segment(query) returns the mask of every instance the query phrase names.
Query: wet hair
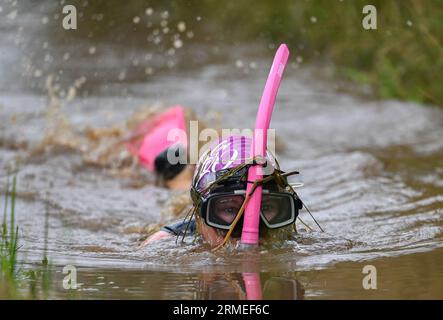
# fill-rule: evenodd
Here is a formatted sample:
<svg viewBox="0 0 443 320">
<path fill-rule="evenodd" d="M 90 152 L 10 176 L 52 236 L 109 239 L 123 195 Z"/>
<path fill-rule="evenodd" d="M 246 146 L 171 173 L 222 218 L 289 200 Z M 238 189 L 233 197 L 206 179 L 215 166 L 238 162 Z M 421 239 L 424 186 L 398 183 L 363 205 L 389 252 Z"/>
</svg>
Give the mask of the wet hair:
<svg viewBox="0 0 443 320">
<path fill-rule="evenodd" d="M 171 146 L 159 154 L 155 159 L 154 165 L 156 174 L 158 175 L 159 180 L 167 181 L 173 179 L 185 169 L 186 165 L 181 163 L 171 164 L 168 160 L 167 156 L 171 148 L 175 148 L 175 155 L 177 158 L 184 149 L 180 146 Z"/>
</svg>

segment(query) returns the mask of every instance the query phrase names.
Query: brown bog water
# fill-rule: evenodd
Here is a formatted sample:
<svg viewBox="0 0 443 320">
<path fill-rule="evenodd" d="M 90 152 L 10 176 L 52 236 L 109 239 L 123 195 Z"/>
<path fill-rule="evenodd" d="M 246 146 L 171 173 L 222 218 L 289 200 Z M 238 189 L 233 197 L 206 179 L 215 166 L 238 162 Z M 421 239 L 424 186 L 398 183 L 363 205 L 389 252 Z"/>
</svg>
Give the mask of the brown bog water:
<svg viewBox="0 0 443 320">
<path fill-rule="evenodd" d="M 164 45 L 128 36 L 127 41 L 72 39 L 65 42 L 51 24 L 53 13 L 51 6 L 27 6 L 6 0 L 0 7 L 0 169 L 5 182 L 8 168 L 18 168 L 16 220 L 20 228 L 20 258 L 25 269 L 35 267 L 46 251 L 51 264 L 52 282 L 47 294 L 49 298 L 205 299 L 223 298 L 242 299 L 246 297 L 245 279 L 251 275 L 260 278 L 263 297 L 276 299 L 355 298 L 443 298 L 443 110 L 434 107 L 396 101 L 377 101 L 340 90 L 339 83 L 317 79 L 317 67 L 302 65 L 294 48 L 280 91 L 271 126 L 275 128 L 280 146 L 277 155 L 283 170 L 300 170 L 304 186 L 297 191 L 327 232 L 301 230 L 296 239 L 277 247 L 264 248 L 254 253 L 222 251 L 214 253 L 191 239 L 180 245 L 171 239 L 137 251 L 137 246 L 149 228 L 173 220 L 174 199 L 186 197 L 183 193 L 156 187 L 152 176 L 137 166 L 131 166 L 126 150 L 114 144 L 128 133 L 131 120 L 166 106 L 179 103 L 192 109 L 205 124 L 228 128 L 252 127 L 274 48 L 262 43 L 228 46 L 209 44 L 199 38 L 199 30 L 189 30 L 182 43 Z M 64 265 L 76 266 L 79 286 L 75 291 L 62 289 Z M 366 264 L 377 267 L 377 290 L 364 290 L 362 269 Z M 306 211 L 301 211 L 301 217 L 314 226 Z M 45 218 L 49 234 L 45 237 Z"/>
</svg>

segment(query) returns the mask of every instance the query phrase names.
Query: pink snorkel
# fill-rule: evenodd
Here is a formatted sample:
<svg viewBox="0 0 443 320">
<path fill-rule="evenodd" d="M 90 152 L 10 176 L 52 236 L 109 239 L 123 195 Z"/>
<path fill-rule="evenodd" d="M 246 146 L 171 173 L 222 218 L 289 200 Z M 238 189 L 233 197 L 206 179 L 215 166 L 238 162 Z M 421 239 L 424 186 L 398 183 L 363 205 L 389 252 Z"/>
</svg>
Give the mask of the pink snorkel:
<svg viewBox="0 0 443 320">
<path fill-rule="evenodd" d="M 289 50 L 285 44 L 281 44 L 275 56 L 264 90 L 259 107 L 256 120 L 254 136 L 252 146 L 252 153 L 254 157 L 261 157 L 265 158 L 266 154 L 267 140 L 267 133 L 270 123 L 273 109 L 282 77 L 289 55 Z M 246 207 L 242 232 L 241 242 L 243 245 L 252 246 L 258 245 L 259 241 L 259 230 L 260 212 L 262 192 L 262 187 L 258 186 L 255 190 Z M 261 165 L 255 165 L 250 167 L 248 174 L 247 194 L 249 194 L 253 186 L 253 182 L 262 178 L 263 174 Z"/>
<path fill-rule="evenodd" d="M 260 274 L 258 273 L 242 273 L 242 275 L 245 287 L 246 293 L 246 299 L 249 300 L 262 300 L 263 298 L 261 284 Z"/>
</svg>

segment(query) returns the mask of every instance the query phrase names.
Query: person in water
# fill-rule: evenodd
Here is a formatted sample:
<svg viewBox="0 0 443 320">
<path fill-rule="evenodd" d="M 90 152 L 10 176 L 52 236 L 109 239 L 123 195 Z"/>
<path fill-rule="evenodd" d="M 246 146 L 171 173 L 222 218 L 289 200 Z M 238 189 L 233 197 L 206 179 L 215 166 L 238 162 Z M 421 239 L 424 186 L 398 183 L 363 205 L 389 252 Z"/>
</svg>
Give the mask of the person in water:
<svg viewBox="0 0 443 320">
<path fill-rule="evenodd" d="M 177 156 L 185 151 L 187 147 L 187 137 L 186 118 L 190 118 L 194 116 L 180 105 L 176 105 L 159 114 L 141 123 L 132 135 L 134 137 L 128 145 L 129 151 L 137 157 L 140 164 L 146 168 L 155 175 L 156 185 L 171 189 L 182 190 L 189 189 L 194 167 L 180 162 L 173 164 L 168 160 L 168 154 L 174 153 Z M 174 139 L 168 139 L 168 134 L 173 130 L 179 130 L 185 134 Z"/>
<path fill-rule="evenodd" d="M 193 205 L 190 213 L 191 218 L 176 222 L 166 226 L 149 237 L 141 245 L 142 247 L 159 240 L 176 236 L 183 236 L 198 233 L 206 243 L 213 247 L 221 245 L 229 239 L 235 242 L 241 237 L 243 222 L 243 216 L 236 224 L 235 219 L 241 210 L 247 196 L 246 193 L 248 169 L 251 164 L 251 148 L 252 140 L 244 136 L 231 136 L 220 141 L 201 157 L 195 169 L 192 181 L 191 194 Z M 283 239 L 287 239 L 293 232 L 298 214 L 303 204 L 294 190 L 287 180 L 288 175 L 281 171 L 275 158 L 268 150 L 266 156 L 266 163 L 272 166 L 272 173 L 264 177 L 262 196 L 259 231 L 260 240 L 271 237 L 283 235 Z"/>
</svg>

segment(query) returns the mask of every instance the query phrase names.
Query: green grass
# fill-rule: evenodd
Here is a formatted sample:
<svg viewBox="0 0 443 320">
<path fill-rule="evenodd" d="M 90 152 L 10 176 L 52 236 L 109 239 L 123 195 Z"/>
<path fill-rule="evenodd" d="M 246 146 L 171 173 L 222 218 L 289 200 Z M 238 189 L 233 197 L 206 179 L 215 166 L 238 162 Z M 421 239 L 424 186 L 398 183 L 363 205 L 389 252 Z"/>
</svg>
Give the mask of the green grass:
<svg viewBox="0 0 443 320">
<path fill-rule="evenodd" d="M 16 291 L 17 265 L 18 239 L 19 239 L 18 232 L 18 228 L 15 224 L 15 210 L 16 188 L 16 175 L 13 178 L 11 191 L 9 185 L 9 176 L 6 185 L 3 218 L 0 237 L 0 293 L 4 290 L 7 294 L 7 296 L 14 296 Z M 8 223 L 8 217 L 9 219 L 9 226 Z"/>
<path fill-rule="evenodd" d="M 15 174 L 12 179 L 12 185 L 10 185 L 10 178 L 8 174 L 5 191 L 3 217 L 0 234 L 0 298 L 13 299 L 21 299 L 25 298 L 38 299 L 40 298 L 47 299 L 52 279 L 51 266 L 47 257 L 47 244 L 49 225 L 49 211 L 46 207 L 45 224 L 45 246 L 41 263 L 36 265 L 33 269 L 23 270 L 20 266 L 17 255 L 20 248 L 19 244 L 19 229 L 15 222 L 16 206 L 16 189 L 17 179 Z M 22 288 L 27 286 L 28 290 Z"/>
</svg>

